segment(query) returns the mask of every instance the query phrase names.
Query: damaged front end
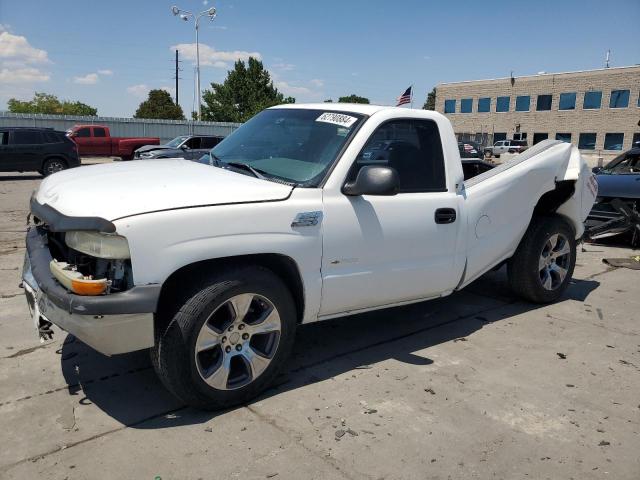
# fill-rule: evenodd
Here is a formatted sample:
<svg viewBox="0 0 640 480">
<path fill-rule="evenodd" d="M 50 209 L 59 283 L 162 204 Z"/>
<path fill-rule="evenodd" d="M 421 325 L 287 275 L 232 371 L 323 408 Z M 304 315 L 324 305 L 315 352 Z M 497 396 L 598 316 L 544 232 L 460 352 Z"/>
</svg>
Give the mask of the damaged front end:
<svg viewBox="0 0 640 480">
<path fill-rule="evenodd" d="M 127 239 L 116 234 L 115 226 L 105 219 L 94 217 L 74 217 L 66 216 L 49 206 L 40 204 L 32 198 L 31 207 L 32 221 L 27 232 L 25 261 L 22 275 L 25 292 L 32 317 L 42 339 L 52 338 L 52 323 L 104 354 L 111 355 L 152 347 L 154 338 L 153 321 L 161 288 L 159 284 L 135 285 Z"/>
<path fill-rule="evenodd" d="M 51 272 L 58 281 L 69 290 L 78 295 L 99 295 L 125 291 L 133 287 L 133 276 L 127 239 L 121 236 L 93 231 L 79 231 L 55 232 L 47 231 L 48 241 L 53 259 L 50 263 Z"/>
</svg>

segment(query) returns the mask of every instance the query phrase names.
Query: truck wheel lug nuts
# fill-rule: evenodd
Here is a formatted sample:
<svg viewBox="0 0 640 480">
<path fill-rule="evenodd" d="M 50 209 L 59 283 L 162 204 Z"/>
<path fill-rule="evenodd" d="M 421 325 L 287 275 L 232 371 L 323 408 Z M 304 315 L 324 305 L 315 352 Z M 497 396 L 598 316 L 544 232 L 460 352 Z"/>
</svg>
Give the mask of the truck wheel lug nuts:
<svg viewBox="0 0 640 480">
<path fill-rule="evenodd" d="M 225 343 L 227 339 L 227 337 L 225 336 L 223 337 L 222 338 L 222 342 Z"/>
<path fill-rule="evenodd" d="M 249 338 L 249 334 L 245 333 L 242 336 L 243 339 L 245 340 Z"/>
<path fill-rule="evenodd" d="M 229 346 L 228 345 L 225 349 L 226 353 L 229 353 L 231 351 L 231 347 Z"/>
<path fill-rule="evenodd" d="M 245 329 L 243 328 L 245 327 L 244 324 L 240 324 L 238 327 L 239 330 Z"/>
<path fill-rule="evenodd" d="M 237 346 L 236 344 L 236 350 L 239 351 L 243 348 L 242 347 L 239 343 Z"/>
<path fill-rule="evenodd" d="M 233 325 L 231 325 L 228 329 L 228 331 L 233 331 Z"/>
</svg>

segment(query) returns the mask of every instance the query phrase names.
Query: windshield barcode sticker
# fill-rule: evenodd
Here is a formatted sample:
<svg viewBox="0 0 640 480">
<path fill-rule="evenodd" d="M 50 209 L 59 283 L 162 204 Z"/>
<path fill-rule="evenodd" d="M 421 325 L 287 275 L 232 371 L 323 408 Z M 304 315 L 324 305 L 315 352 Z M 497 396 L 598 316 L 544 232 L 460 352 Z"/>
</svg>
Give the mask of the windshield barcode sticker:
<svg viewBox="0 0 640 480">
<path fill-rule="evenodd" d="M 349 115 L 344 114 L 336 113 L 325 112 L 316 119 L 316 121 L 334 124 L 349 128 L 354 124 L 357 118 Z"/>
</svg>

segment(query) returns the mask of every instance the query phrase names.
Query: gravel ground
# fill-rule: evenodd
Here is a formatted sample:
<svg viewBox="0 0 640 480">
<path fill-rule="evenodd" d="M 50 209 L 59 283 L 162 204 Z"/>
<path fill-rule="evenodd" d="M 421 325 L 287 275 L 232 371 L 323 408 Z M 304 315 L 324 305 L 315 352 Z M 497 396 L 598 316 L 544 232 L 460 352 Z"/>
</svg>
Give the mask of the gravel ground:
<svg viewBox="0 0 640 480">
<path fill-rule="evenodd" d="M 579 256 L 574 280 L 561 303 L 541 307 L 520 302 L 506 288 L 504 271 L 489 273 L 463 291 L 444 299 L 300 327 L 291 366 L 268 392 L 247 406 L 217 413 L 200 412 L 183 406 L 163 389 L 150 366 L 147 351 L 106 358 L 59 330 L 51 343 L 38 343 L 19 284 L 28 200 L 41 177 L 27 174 L 0 174 L 0 405 L 0 479 L 148 478 L 339 479 L 463 479 L 467 478 L 640 479 L 640 320 L 639 271 L 609 268 L 600 261 L 606 257 L 629 257 L 631 249 L 587 244 Z"/>
</svg>

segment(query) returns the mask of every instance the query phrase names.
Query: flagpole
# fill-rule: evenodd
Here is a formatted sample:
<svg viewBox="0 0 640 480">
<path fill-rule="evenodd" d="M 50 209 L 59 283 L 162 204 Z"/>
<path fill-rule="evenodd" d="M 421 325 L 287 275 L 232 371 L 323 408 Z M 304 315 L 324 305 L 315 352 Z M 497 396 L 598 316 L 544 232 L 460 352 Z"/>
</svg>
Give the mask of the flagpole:
<svg viewBox="0 0 640 480">
<path fill-rule="evenodd" d="M 410 108 L 413 109 L 413 84 L 411 84 L 411 97 Z"/>
</svg>

